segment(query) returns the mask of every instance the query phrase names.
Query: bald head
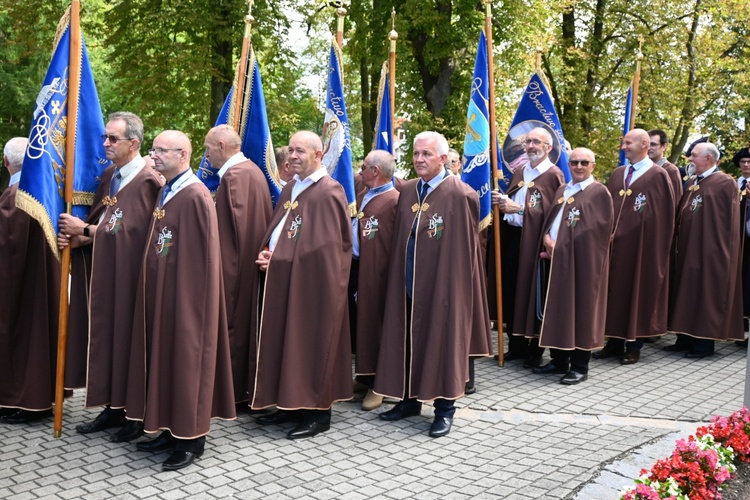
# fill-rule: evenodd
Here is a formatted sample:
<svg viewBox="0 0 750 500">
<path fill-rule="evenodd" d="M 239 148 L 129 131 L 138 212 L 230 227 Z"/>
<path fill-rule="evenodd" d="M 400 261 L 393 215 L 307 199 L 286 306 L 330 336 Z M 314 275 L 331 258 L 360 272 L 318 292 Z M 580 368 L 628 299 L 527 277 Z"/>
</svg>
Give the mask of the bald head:
<svg viewBox="0 0 750 500">
<path fill-rule="evenodd" d="M 304 179 L 317 170 L 322 167 L 323 147 L 320 137 L 316 133 L 309 131 L 298 131 L 291 137 L 288 148 L 288 161 L 291 168 L 300 179 Z"/>
<path fill-rule="evenodd" d="M 168 182 L 190 168 L 190 159 L 192 152 L 192 148 L 190 140 L 183 132 L 172 130 L 168 130 L 161 133 L 154 139 L 151 156 L 154 158 L 154 169 L 163 175 Z"/>
<path fill-rule="evenodd" d="M 4 147 L 4 165 L 12 176 L 21 171 L 24 158 L 28 142 L 28 139 L 24 137 L 16 137 L 9 140 Z"/>
<path fill-rule="evenodd" d="M 646 158 L 648 154 L 649 143 L 650 137 L 647 131 L 643 129 L 636 128 L 629 131 L 623 138 L 621 148 L 624 152 L 629 163 L 634 164 Z"/>
<path fill-rule="evenodd" d="M 220 168 L 233 156 L 241 151 L 241 139 L 239 135 L 232 126 L 224 124 L 215 127 L 209 130 L 204 142 L 205 152 L 206 157 L 214 168 Z"/>
<path fill-rule="evenodd" d="M 573 183 L 579 183 L 589 178 L 592 174 L 595 167 L 595 155 L 590 149 L 582 147 L 578 147 L 571 152 L 568 162 Z"/>
</svg>

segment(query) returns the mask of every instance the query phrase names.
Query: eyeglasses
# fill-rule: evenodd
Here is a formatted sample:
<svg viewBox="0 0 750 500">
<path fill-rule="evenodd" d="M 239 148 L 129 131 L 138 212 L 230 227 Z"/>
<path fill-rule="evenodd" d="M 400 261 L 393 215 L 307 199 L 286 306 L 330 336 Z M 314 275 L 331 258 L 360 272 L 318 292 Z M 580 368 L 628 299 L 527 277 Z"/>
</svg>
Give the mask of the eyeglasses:
<svg viewBox="0 0 750 500">
<path fill-rule="evenodd" d="M 450 161 L 452 162 L 450 163 L 455 164 L 460 163 L 460 160 L 456 159 Z"/>
<path fill-rule="evenodd" d="M 649 143 L 650 147 L 658 147 L 662 145 L 663 144 L 655 142 L 651 142 Z"/>
<path fill-rule="evenodd" d="M 527 139 L 522 143 L 527 146 L 531 145 L 538 146 L 539 146 L 543 144 L 546 145 L 552 145 L 548 143 L 546 143 L 538 139 Z"/>
<path fill-rule="evenodd" d="M 148 153 L 151 156 L 161 156 L 170 151 L 181 151 L 185 148 L 155 148 L 149 150 Z"/>
<path fill-rule="evenodd" d="M 108 140 L 112 144 L 116 144 L 118 141 L 125 140 L 131 141 L 135 139 L 124 138 L 120 138 L 114 135 L 103 134 L 100 138 L 104 141 Z"/>
<path fill-rule="evenodd" d="M 568 162 L 569 166 L 576 166 L 580 164 L 580 165 L 584 167 L 588 167 L 590 164 L 594 164 L 596 163 L 588 160 L 569 160 Z"/>
</svg>

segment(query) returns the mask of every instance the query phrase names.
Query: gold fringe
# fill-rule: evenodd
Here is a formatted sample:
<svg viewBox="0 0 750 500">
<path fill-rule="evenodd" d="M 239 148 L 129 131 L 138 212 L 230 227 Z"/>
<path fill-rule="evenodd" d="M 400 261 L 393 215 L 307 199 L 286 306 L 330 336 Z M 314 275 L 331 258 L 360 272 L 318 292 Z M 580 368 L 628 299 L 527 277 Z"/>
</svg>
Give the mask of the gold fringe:
<svg viewBox="0 0 750 500">
<path fill-rule="evenodd" d="M 356 202 L 353 202 L 349 204 L 349 207 L 350 217 L 354 218 L 357 214 Z"/>
<path fill-rule="evenodd" d="M 491 212 L 490 214 L 483 219 L 479 224 L 479 230 L 480 232 L 487 228 L 492 222 L 493 217 Z"/>
<path fill-rule="evenodd" d="M 388 65 L 388 61 L 385 61 L 382 66 L 381 71 L 380 80 L 378 90 L 378 95 L 376 111 L 377 113 L 375 128 L 376 134 L 373 138 L 372 150 L 374 149 L 378 139 L 377 134 L 380 128 L 380 114 L 382 103 L 382 99 L 384 91 L 386 77 L 389 70 Z"/>
<path fill-rule="evenodd" d="M 89 206 L 93 205 L 94 198 L 95 194 L 92 192 L 88 192 L 74 191 L 73 195 L 72 204 L 79 206 Z"/>
<path fill-rule="evenodd" d="M 16 194 L 16 207 L 24 211 L 31 217 L 38 221 L 43 231 L 53 253 L 59 261 L 60 257 L 59 251 L 57 245 L 57 236 L 54 231 L 50 217 L 47 211 L 41 203 L 35 199 L 29 194 L 19 189 Z"/>
<path fill-rule="evenodd" d="M 61 18 L 58 24 L 56 31 L 53 47 L 52 53 L 53 55 L 63 34 L 70 24 L 71 18 L 71 6 L 69 6 L 65 13 Z"/>
</svg>

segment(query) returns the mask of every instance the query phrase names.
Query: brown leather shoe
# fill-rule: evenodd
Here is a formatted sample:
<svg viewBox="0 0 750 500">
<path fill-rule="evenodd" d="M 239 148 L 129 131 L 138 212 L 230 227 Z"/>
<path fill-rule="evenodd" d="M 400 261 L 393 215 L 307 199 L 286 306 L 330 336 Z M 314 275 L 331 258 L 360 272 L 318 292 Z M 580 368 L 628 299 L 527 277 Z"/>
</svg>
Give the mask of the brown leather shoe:
<svg viewBox="0 0 750 500">
<path fill-rule="evenodd" d="M 595 359 L 604 359 L 614 357 L 623 357 L 623 352 L 619 346 L 612 342 L 607 342 L 607 343 L 602 350 L 593 353 L 592 357 Z"/>
<path fill-rule="evenodd" d="M 640 350 L 626 350 L 620 362 L 621 364 L 626 365 L 630 365 L 635 364 L 638 362 L 640 355 Z"/>
</svg>

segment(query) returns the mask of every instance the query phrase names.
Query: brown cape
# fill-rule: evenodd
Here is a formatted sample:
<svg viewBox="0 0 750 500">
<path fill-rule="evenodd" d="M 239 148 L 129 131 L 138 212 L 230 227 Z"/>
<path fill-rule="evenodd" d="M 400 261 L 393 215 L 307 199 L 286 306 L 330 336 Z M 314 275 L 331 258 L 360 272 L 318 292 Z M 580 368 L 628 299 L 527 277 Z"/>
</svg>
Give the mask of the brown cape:
<svg viewBox="0 0 750 500">
<path fill-rule="evenodd" d="M 125 405 L 132 338 L 135 302 L 142 261 L 142 254 L 148 237 L 154 204 L 163 182 L 152 168 L 144 167 L 130 182 L 121 188 L 113 199 L 105 207 L 104 216 L 98 226 L 94 237 L 90 285 L 90 307 L 86 407 L 109 405 L 115 408 L 121 408 Z"/>
<path fill-rule="evenodd" d="M 254 390 L 251 406 L 256 410 L 275 405 L 284 409 L 328 409 L 335 402 L 352 398 L 351 367 L 351 353 L 347 298 L 348 280 L 351 266 L 352 228 L 344 191 L 340 184 L 326 175 L 303 191 L 293 205 L 289 203 L 295 181 L 287 184 L 281 194 L 263 240 L 268 243 L 272 233 L 287 212 L 288 216 L 266 272 L 261 274 L 256 366 L 251 373 Z"/>
<path fill-rule="evenodd" d="M 674 225 L 675 206 L 669 177 L 665 170 L 652 164 L 651 168 L 631 184 L 627 193 L 624 188 L 625 167 L 618 167 L 611 175 L 608 186 L 614 205 L 614 223 L 608 292 L 607 315 L 605 336 L 633 341 L 638 337 L 651 337 L 665 334 L 667 327 L 670 249 Z"/>
<path fill-rule="evenodd" d="M 89 301 L 90 281 L 92 269 L 92 256 L 93 244 L 88 244 L 71 250 L 70 292 L 67 341 L 66 348 L 65 383 L 65 389 L 85 388 L 87 381 L 89 318 Z M 101 202 L 108 193 L 110 182 L 115 169 L 115 165 L 110 165 L 104 171 L 93 200 L 89 214 L 85 221 L 89 224 L 98 224 L 100 218 L 107 207 Z M 138 249 L 139 256 L 142 249 Z"/>
<path fill-rule="evenodd" d="M 216 209 L 218 221 L 222 265 L 233 376 L 235 402 L 248 401 L 248 357 L 255 349 L 250 347 L 251 337 L 251 320 L 256 314 L 252 299 L 254 287 L 259 271 L 255 263 L 262 240 L 272 213 L 272 205 L 265 177 L 257 165 L 248 160 L 230 167 L 223 175 L 216 196 Z"/>
<path fill-rule="evenodd" d="M 401 192 L 396 217 L 391 266 L 389 272 L 384 323 L 374 391 L 385 396 L 400 398 L 415 398 L 425 401 L 437 398 L 456 399 L 463 395 L 468 375 L 468 359 L 470 355 L 487 356 L 491 348 L 490 330 L 479 249 L 478 224 L 479 211 L 477 193 L 457 177 L 449 175 L 433 190 L 428 193 L 420 210 L 418 202 L 417 180 L 408 181 Z M 407 335 L 407 300 L 405 284 L 406 250 L 412 226 L 416 217 L 418 222 L 415 244 L 414 280 L 410 330 L 412 335 Z M 406 340 L 411 338 L 410 359 L 406 359 Z M 472 336 L 483 332 L 483 342 L 472 342 Z M 406 388 L 406 365 L 409 369 L 410 386 Z"/>
<path fill-rule="evenodd" d="M 740 340 L 744 338 L 742 315 L 742 291 L 739 277 L 741 271 L 740 252 L 739 191 L 735 180 L 721 171 L 716 171 L 695 185 L 691 182 L 680 203 L 674 247 L 674 258 L 675 270 L 670 303 L 669 330 L 699 338 L 719 340 Z"/>
<path fill-rule="evenodd" d="M 366 375 L 375 373 L 377 366 L 377 358 L 379 351 L 385 307 L 388 272 L 391 256 L 391 250 L 399 193 L 395 188 L 373 197 L 361 211 L 362 216 L 359 220 L 358 231 L 360 255 L 359 260 L 359 275 L 357 295 L 357 322 L 356 339 L 357 351 L 355 367 L 356 374 Z M 357 205 L 361 207 L 363 195 L 360 195 Z"/>
<path fill-rule="evenodd" d="M 146 432 L 168 429 L 175 438 L 190 439 L 209 433 L 210 417 L 235 418 L 230 356 L 221 269 L 218 228 L 214 203 L 206 187 L 198 181 L 181 188 L 163 207 L 163 214 L 155 211 L 144 255 L 136 305 L 126 410 L 129 419 L 143 420 Z"/>
<path fill-rule="evenodd" d="M 4 191 L 0 198 L 0 282 L 3 288 L 3 296 L 0 300 L 0 407 L 11 407 L 37 411 L 49 409 L 54 398 L 56 369 L 60 282 L 60 263 L 50 249 L 40 225 L 25 212 L 14 205 L 18 183 Z"/>
<path fill-rule="evenodd" d="M 527 188 L 526 201 L 523 208 L 524 212 L 518 263 L 517 278 L 513 293 L 517 299 L 515 299 L 513 324 L 510 330 L 515 335 L 531 337 L 538 336 L 539 323 L 536 319 L 536 280 L 538 256 L 537 250 L 542 234 L 543 226 L 547 215 L 556 202 L 555 194 L 559 187 L 565 184 L 563 173 L 559 168 L 554 165 L 531 182 Z M 528 165 L 515 171 L 508 189 L 507 194 L 511 196 L 522 187 L 523 175 L 524 170 L 531 167 Z"/>
<path fill-rule="evenodd" d="M 675 203 L 675 207 L 679 205 L 681 197 L 683 193 L 683 181 L 678 167 L 668 161 L 661 165 L 661 166 L 667 173 L 672 186 Z"/>
<path fill-rule="evenodd" d="M 559 211 L 564 210 L 552 256 L 545 308 L 539 343 L 540 347 L 546 347 L 569 350 L 575 349 L 590 350 L 601 348 L 604 342 L 609 258 L 609 244 L 613 221 L 613 209 L 612 200 L 607 188 L 597 181 L 576 193 L 564 204 L 556 204 L 548 215 L 543 234 L 547 233 Z M 557 200 L 562 200 L 565 186 L 561 186 L 555 196 Z"/>
</svg>

